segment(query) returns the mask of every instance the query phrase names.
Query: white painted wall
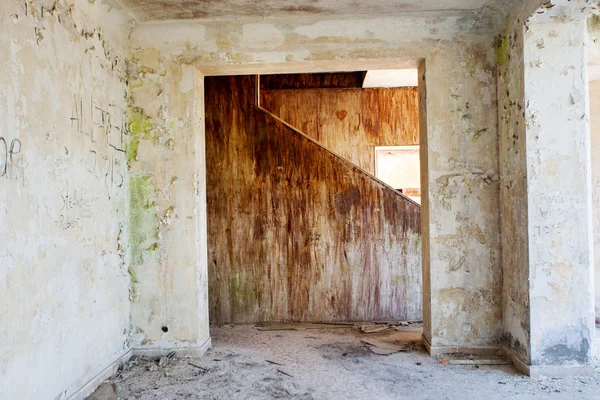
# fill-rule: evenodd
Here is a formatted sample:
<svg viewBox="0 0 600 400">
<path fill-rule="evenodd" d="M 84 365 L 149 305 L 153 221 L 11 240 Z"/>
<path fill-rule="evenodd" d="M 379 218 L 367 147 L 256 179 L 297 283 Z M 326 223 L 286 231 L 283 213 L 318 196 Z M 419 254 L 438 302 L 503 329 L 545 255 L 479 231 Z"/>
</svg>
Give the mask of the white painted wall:
<svg viewBox="0 0 600 400">
<path fill-rule="evenodd" d="M 406 195 L 420 204 L 421 200 L 421 195 L 415 195 L 405 189 L 416 189 L 420 191 L 420 161 L 419 146 L 377 146 L 375 149 L 375 172 L 377 177 L 395 189 L 403 189 Z"/>
<path fill-rule="evenodd" d="M 590 110 L 590 116 L 592 175 L 592 185 L 593 197 L 592 201 L 593 207 L 593 235 L 594 249 L 595 303 L 595 312 L 596 320 L 600 319 L 600 80 L 589 82 Z"/>
<path fill-rule="evenodd" d="M 125 122 L 126 98 L 123 32 L 116 27 L 127 22 L 123 15 L 88 1 L 68 2 L 33 1 L 4 0 L 0 5 L 0 346 L 0 398 L 5 399 L 63 399 L 70 396 L 129 351 L 127 340 L 129 325 L 128 274 L 123 262 L 124 217 L 126 209 L 125 155 L 113 147 L 122 148 L 121 136 Z"/>
<path fill-rule="evenodd" d="M 600 16 L 593 16 L 587 20 L 586 54 L 588 61 L 589 94 L 590 104 L 590 128 L 592 173 L 592 189 L 593 223 L 594 261 L 595 301 L 595 317 L 596 321 L 600 321 Z"/>
<path fill-rule="evenodd" d="M 589 364 L 594 337 L 593 314 L 594 290 L 593 286 L 591 174 L 586 61 L 584 45 L 585 20 L 566 21 L 562 18 L 550 20 L 535 16 L 529 20 L 524 40 L 524 64 L 527 173 L 529 258 L 531 366 L 561 365 L 584 366 Z"/>
<path fill-rule="evenodd" d="M 130 147 L 134 141 L 138 152 L 128 152 L 130 187 L 130 217 L 129 254 L 130 267 L 136 279 L 132 308 L 133 344 L 137 352 L 145 354 L 163 354 L 175 348 L 179 355 L 201 356 L 210 345 L 208 306 L 208 293 L 205 142 L 204 135 L 204 78 L 200 71 L 189 65 L 181 65 L 161 57 L 159 53 L 150 49 L 133 52 L 129 65 L 130 81 L 130 109 L 133 117 L 130 126 Z"/>
</svg>

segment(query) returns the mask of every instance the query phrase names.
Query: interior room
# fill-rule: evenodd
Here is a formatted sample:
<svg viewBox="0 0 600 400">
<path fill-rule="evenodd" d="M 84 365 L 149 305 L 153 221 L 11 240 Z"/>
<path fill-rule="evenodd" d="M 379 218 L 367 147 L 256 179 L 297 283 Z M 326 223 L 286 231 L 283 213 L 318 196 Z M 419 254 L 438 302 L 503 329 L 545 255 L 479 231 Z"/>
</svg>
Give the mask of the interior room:
<svg viewBox="0 0 600 400">
<path fill-rule="evenodd" d="M 597 189 L 599 24 L 599 2 L 590 0 L 312 1 L 63 0 L 5 0 L 0 6 L 0 325 L 0 398 L 9 399 L 357 398 L 440 397 L 595 398 L 600 380 L 596 327 L 599 286 Z"/>
</svg>

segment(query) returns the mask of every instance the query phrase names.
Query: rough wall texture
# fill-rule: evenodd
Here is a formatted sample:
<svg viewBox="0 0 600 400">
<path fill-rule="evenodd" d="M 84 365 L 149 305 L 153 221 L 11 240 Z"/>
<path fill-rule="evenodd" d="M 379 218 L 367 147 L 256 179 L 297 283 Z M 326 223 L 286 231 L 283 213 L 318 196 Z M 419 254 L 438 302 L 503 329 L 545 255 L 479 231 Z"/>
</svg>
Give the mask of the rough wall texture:
<svg viewBox="0 0 600 400">
<path fill-rule="evenodd" d="M 426 60 L 427 100 L 427 181 L 429 195 L 427 207 L 429 218 L 429 269 L 431 297 L 431 346 L 442 347 L 454 345 L 477 346 L 498 345 L 502 322 L 501 303 L 501 270 L 499 241 L 497 153 L 496 78 L 495 57 L 488 44 L 444 48 L 444 51 L 431 54 Z"/>
<path fill-rule="evenodd" d="M 595 316 L 597 321 L 600 320 L 600 81 L 592 81 L 589 86 L 590 102 L 591 149 L 592 171 L 593 210 L 594 248 L 594 262 L 595 266 L 594 270 L 595 282 Z"/>
<path fill-rule="evenodd" d="M 501 219 L 502 223 L 504 344 L 516 358 L 537 372 L 537 366 L 585 365 L 589 362 L 593 325 L 592 316 L 593 290 L 591 260 L 591 205 L 587 103 L 587 78 L 584 49 L 584 22 L 571 20 L 565 15 L 578 16 L 583 8 L 566 1 L 554 1 L 554 7 L 533 8 L 535 1 L 523 8 L 511 19 L 497 41 L 499 115 L 501 162 Z M 576 7 L 574 12 L 567 11 L 568 7 Z"/>
<path fill-rule="evenodd" d="M 528 236 L 527 223 L 527 186 L 526 133 L 524 93 L 524 66 L 523 62 L 524 42 L 524 19 L 515 15 L 507 24 L 497 41 L 499 145 L 501 157 L 500 162 L 500 204 L 503 270 L 503 322 L 504 328 L 503 345 L 510 349 L 522 362 L 529 363 L 530 328 Z"/>
<path fill-rule="evenodd" d="M 590 150 L 586 62 L 584 42 L 585 24 L 583 20 L 567 21 L 561 18 L 547 22 L 536 15 L 529 21 L 524 41 L 526 119 L 528 220 L 531 335 L 531 365 L 589 364 L 593 337 L 593 296 L 592 235 Z"/>
<path fill-rule="evenodd" d="M 122 45 L 127 33 L 106 23 L 125 26 L 126 20 L 118 12 L 110 12 L 101 4 L 92 5 L 88 2 L 20 1 L 7 0 L 0 3 L 0 283 L 0 386 L 2 399 L 62 399 L 68 397 L 128 351 L 129 311 L 128 288 L 130 279 L 123 259 L 126 230 L 126 165 L 123 138 L 126 122 L 125 52 Z"/>
<path fill-rule="evenodd" d="M 375 167 L 374 146 L 395 146 L 418 145 L 419 128 L 418 121 L 418 88 L 362 89 L 358 89 L 306 89 L 260 90 L 261 106 L 343 157 L 349 160 L 371 174 L 375 176 Z"/>
<path fill-rule="evenodd" d="M 256 76 L 208 78 L 206 88 L 210 291 L 212 323 L 243 323 L 279 320 L 309 321 L 421 319 L 421 280 L 419 207 L 256 107 Z"/>
<path fill-rule="evenodd" d="M 587 35 L 586 48 L 588 60 L 588 66 L 590 66 L 590 74 L 589 79 L 593 76 L 596 80 L 589 83 L 590 111 L 591 152 L 592 172 L 592 184 L 593 228 L 594 252 L 595 302 L 595 315 L 596 321 L 600 321 L 600 80 L 597 80 L 600 76 L 600 38 L 600 16 L 592 16 L 587 23 Z"/>
<path fill-rule="evenodd" d="M 429 227 L 423 237 L 424 287 L 431 294 L 424 298 L 431 315 L 424 315 L 426 339 L 435 347 L 497 345 L 502 332 L 501 297 L 501 273 L 498 206 L 498 153 L 496 93 L 496 58 L 491 27 L 465 16 L 453 16 L 434 18 L 421 16 L 325 19 L 313 18 L 248 22 L 240 21 L 195 23 L 181 22 L 174 24 L 170 22 L 139 24 L 131 37 L 137 46 L 157 49 L 166 56 L 193 63 L 205 74 L 271 73 L 364 70 L 370 68 L 417 67 L 423 59 L 427 70 L 426 123 L 422 124 L 428 148 L 422 191 L 429 193 L 430 203 L 422 205 L 422 210 L 428 210 Z"/>
<path fill-rule="evenodd" d="M 134 51 L 129 64 L 129 108 L 127 157 L 130 181 L 129 237 L 130 271 L 135 280 L 132 300 L 133 346 L 142 351 L 156 351 L 167 347 L 199 353 L 209 338 L 206 263 L 206 224 L 204 139 L 203 76 L 191 66 L 184 66 L 161 59 L 159 53 L 150 49 Z"/>
</svg>

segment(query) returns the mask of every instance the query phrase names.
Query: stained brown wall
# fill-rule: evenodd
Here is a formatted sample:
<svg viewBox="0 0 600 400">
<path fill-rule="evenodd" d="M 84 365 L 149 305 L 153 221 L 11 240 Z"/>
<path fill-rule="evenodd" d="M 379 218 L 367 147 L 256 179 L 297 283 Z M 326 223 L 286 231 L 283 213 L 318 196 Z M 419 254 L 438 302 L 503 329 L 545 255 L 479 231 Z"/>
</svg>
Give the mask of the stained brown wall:
<svg viewBox="0 0 600 400">
<path fill-rule="evenodd" d="M 210 317 L 213 323 L 251 323 L 261 321 L 311 321 L 421 319 L 420 210 L 417 206 L 255 106 L 257 78 L 252 76 L 206 78 L 206 126 Z"/>
<path fill-rule="evenodd" d="M 261 89 L 261 106 L 340 155 L 354 163 L 371 174 L 375 173 L 374 146 L 391 146 L 418 145 L 419 131 L 418 88 L 365 89 L 355 88 L 327 89 L 287 89 Z M 347 84 L 349 79 L 340 79 Z M 270 88 L 274 85 L 262 85 Z"/>
</svg>

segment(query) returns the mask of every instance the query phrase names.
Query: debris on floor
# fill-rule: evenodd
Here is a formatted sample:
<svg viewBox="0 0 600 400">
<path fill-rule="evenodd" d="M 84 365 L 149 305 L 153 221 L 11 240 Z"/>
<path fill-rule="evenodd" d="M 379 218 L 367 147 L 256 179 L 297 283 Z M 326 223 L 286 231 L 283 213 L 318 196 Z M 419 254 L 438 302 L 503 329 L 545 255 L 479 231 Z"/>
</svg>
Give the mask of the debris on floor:
<svg viewBox="0 0 600 400">
<path fill-rule="evenodd" d="M 402 351 L 406 351 L 407 349 L 406 347 L 400 346 L 380 340 L 372 339 L 363 339 L 362 341 L 370 351 L 376 354 L 381 355 L 388 355 Z"/>
<path fill-rule="evenodd" d="M 117 396 L 115 388 L 114 383 L 110 381 L 106 381 L 98 387 L 98 389 L 91 395 L 86 400 L 117 400 Z"/>
<path fill-rule="evenodd" d="M 451 359 L 444 359 L 440 361 L 442 364 L 457 365 L 510 365 L 510 361 L 499 359 L 466 359 L 462 360 L 458 359 L 459 360 Z"/>
<path fill-rule="evenodd" d="M 361 332 L 366 334 L 382 332 L 387 330 L 391 328 L 387 325 L 364 325 L 360 327 Z"/>
<path fill-rule="evenodd" d="M 591 377 L 553 379 L 524 377 L 505 361 L 486 356 L 475 356 L 460 354 L 439 358 L 429 357 L 421 342 L 422 331 L 418 325 L 401 326 L 376 333 L 363 333 L 359 325 L 345 328 L 277 331 L 261 331 L 251 326 L 211 327 L 213 347 L 200 359 L 175 356 L 163 358 L 136 357 L 124 364 L 107 384 L 113 385 L 119 400 L 239 399 L 327 399 L 350 398 L 358 400 L 375 399 L 397 399 L 400 393 L 402 398 L 486 398 L 491 399 L 514 398 L 524 399 L 545 398 L 561 398 L 594 399 L 600 389 L 600 369 Z M 403 349 L 385 356 L 376 355 L 372 349 Z M 115 400 L 115 398 L 92 397 L 96 400 Z M 442 359 L 455 366 L 440 364 Z M 488 365 L 491 360 L 500 364 Z"/>
<path fill-rule="evenodd" d="M 296 330 L 319 329 L 345 329 L 349 328 L 354 327 L 355 323 L 262 323 L 254 325 L 260 331 L 268 331 L 291 330 Z"/>
</svg>

